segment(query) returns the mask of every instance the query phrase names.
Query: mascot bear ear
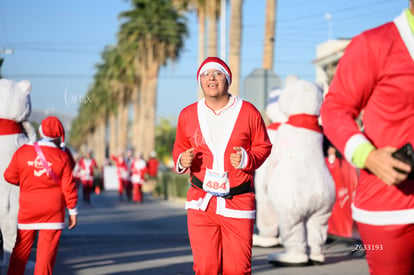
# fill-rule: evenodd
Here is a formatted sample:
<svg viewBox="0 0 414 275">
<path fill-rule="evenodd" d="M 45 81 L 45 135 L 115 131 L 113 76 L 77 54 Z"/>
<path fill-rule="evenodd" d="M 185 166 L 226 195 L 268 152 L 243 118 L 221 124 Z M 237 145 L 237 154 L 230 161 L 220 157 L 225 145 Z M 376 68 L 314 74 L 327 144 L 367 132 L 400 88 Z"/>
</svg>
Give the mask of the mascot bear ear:
<svg viewBox="0 0 414 275">
<path fill-rule="evenodd" d="M 285 79 L 285 87 L 289 86 L 293 84 L 299 80 L 299 77 L 293 74 L 288 75 Z"/>
<path fill-rule="evenodd" d="M 17 84 L 20 90 L 24 92 L 27 96 L 30 93 L 32 86 L 30 81 L 26 80 L 22 80 L 17 83 Z"/>
</svg>

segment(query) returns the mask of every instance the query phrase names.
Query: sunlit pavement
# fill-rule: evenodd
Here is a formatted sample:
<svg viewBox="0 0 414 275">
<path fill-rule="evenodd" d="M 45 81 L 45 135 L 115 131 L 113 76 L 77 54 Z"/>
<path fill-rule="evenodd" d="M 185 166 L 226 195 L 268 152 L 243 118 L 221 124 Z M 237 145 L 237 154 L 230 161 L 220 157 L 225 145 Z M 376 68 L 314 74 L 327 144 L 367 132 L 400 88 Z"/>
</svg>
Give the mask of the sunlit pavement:
<svg viewBox="0 0 414 275">
<path fill-rule="evenodd" d="M 98 195 L 92 195 L 91 205 L 79 203 L 78 227 L 70 231 L 66 229 L 63 232 L 56 262 L 54 274 L 60 275 L 71 274 L 93 275 L 98 274 L 118 274 L 181 275 L 194 274 L 192 270 L 192 257 L 187 234 L 186 215 L 183 201 L 166 201 L 162 199 L 154 198 L 149 194 L 145 194 L 143 205 L 125 201 L 119 201 L 118 194 L 113 191 L 106 191 Z M 267 254 L 284 249 L 280 247 L 274 248 L 253 248 L 252 274 L 298 274 L 314 275 L 329 274 L 341 275 L 350 274 L 360 275 L 369 274 L 366 262 L 363 256 L 356 254 L 350 255 L 355 245 L 338 241 L 325 245 L 326 263 L 321 266 L 293 267 L 274 267 L 267 263 Z"/>
</svg>

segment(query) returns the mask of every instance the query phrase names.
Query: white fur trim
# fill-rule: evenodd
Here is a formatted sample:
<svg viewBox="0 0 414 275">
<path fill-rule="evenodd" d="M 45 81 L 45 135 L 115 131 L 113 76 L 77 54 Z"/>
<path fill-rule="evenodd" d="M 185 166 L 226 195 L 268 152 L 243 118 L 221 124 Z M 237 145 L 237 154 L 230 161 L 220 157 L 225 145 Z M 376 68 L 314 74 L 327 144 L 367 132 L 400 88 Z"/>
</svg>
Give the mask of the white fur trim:
<svg viewBox="0 0 414 275">
<path fill-rule="evenodd" d="M 356 207 L 352 203 L 352 216 L 355 221 L 367 224 L 374 225 L 394 225 L 409 224 L 414 223 L 414 209 L 397 210 L 383 211 L 370 211 L 361 209 Z"/>
<path fill-rule="evenodd" d="M 344 151 L 345 155 L 345 159 L 350 163 L 353 164 L 352 162 L 352 158 L 355 151 L 357 147 L 363 143 L 369 142 L 369 140 L 361 133 L 354 135 L 349 138 L 345 145 Z"/>
<path fill-rule="evenodd" d="M 209 202 L 213 196 L 213 195 L 210 194 L 208 192 L 204 197 L 197 200 L 187 201 L 185 205 L 185 209 L 192 209 L 205 211 L 207 208 Z"/>
<path fill-rule="evenodd" d="M 226 208 L 226 199 L 219 197 L 217 197 L 217 203 L 216 214 L 226 217 L 244 219 L 254 219 L 256 211 L 254 210 L 238 210 Z M 197 200 L 187 201 L 185 205 L 185 209 L 190 209 L 206 211 L 209 202 L 213 196 L 213 195 L 207 193 L 204 197 Z"/>
<path fill-rule="evenodd" d="M 38 141 L 38 144 L 41 146 L 53 147 L 57 148 L 57 145 L 53 142 L 46 139 L 41 139 L 43 140 Z M 33 145 L 33 143 L 29 143 L 27 144 Z"/>
<path fill-rule="evenodd" d="M 254 210 L 238 210 L 226 208 L 226 199 L 219 197 L 217 197 L 217 205 L 216 214 L 221 215 L 225 217 L 235 218 L 244 219 L 255 219 L 255 215 L 256 211 Z"/>
<path fill-rule="evenodd" d="M 19 223 L 18 225 L 18 229 L 27 230 L 35 230 L 50 229 L 55 230 L 62 229 L 66 226 L 65 225 L 64 223 L 35 223 L 23 224 Z"/>
<path fill-rule="evenodd" d="M 405 44 L 413 60 L 414 60 L 414 36 L 409 26 L 408 20 L 406 15 L 406 11 L 404 10 L 401 14 L 394 19 L 394 23 L 396 26 L 399 32 L 401 37 Z"/>
<path fill-rule="evenodd" d="M 241 148 L 242 154 L 241 161 L 238 167 L 236 168 L 239 169 L 243 169 L 247 166 L 248 162 L 248 155 L 246 151 L 242 146 Z"/>
<path fill-rule="evenodd" d="M 205 98 L 201 99 L 197 104 L 198 118 L 200 126 L 201 131 L 205 141 L 210 150 L 213 155 L 213 162 L 212 169 L 219 171 L 224 172 L 224 155 L 226 148 L 228 144 L 237 119 L 241 109 L 243 102 L 240 98 L 234 97 L 235 101 L 231 111 L 232 111 L 231 119 L 227 122 L 226 129 L 220 148 L 216 148 L 213 144 L 208 126 L 206 115 L 207 109 L 205 102 Z"/>
<path fill-rule="evenodd" d="M 43 133 L 42 127 L 40 124 L 39 128 L 39 132 L 41 137 L 48 140 L 55 140 L 59 138 L 60 137 L 55 137 L 55 138 L 47 136 Z"/>
<path fill-rule="evenodd" d="M 200 85 L 201 87 L 201 74 L 208 70 L 212 70 L 212 69 L 220 71 L 225 74 L 227 82 L 230 86 L 231 82 L 231 81 L 229 73 L 225 68 L 225 67 L 220 64 L 216 62 L 208 62 L 202 66 L 199 72 L 198 79 Z"/>
<path fill-rule="evenodd" d="M 181 158 L 182 154 L 180 154 L 178 158 L 176 167 L 176 171 L 178 174 L 182 174 L 186 172 L 187 170 L 187 168 L 184 168 L 180 163 Z"/>
<path fill-rule="evenodd" d="M 78 213 L 78 209 L 76 205 L 74 208 L 70 209 L 68 209 L 69 215 L 77 215 Z"/>
</svg>

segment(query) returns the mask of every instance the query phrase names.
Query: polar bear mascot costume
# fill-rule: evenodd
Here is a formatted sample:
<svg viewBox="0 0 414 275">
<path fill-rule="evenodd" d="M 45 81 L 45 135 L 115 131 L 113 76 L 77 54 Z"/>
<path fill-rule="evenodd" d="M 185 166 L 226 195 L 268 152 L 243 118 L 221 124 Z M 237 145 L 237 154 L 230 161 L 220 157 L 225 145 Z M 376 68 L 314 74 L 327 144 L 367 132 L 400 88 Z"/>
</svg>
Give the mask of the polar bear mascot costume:
<svg viewBox="0 0 414 275">
<path fill-rule="evenodd" d="M 279 245 L 280 243 L 278 223 L 278 219 L 275 211 L 267 194 L 268 184 L 266 180 L 267 169 L 273 155 L 271 153 L 263 164 L 255 172 L 254 180 L 256 199 L 256 228 L 257 234 L 253 234 L 253 246 L 264 247 L 271 247 Z M 275 135 L 278 128 L 281 124 L 287 121 L 287 117 L 285 113 L 281 111 L 277 103 L 279 99 L 280 95 L 283 90 L 280 88 L 274 88 L 269 94 L 265 111 L 266 117 L 270 120 L 270 124 L 267 125 L 267 130 L 270 141 L 274 144 Z M 299 79 L 294 75 L 288 75 L 285 80 L 285 86 L 287 86 Z"/>
<path fill-rule="evenodd" d="M 269 164 L 270 177 L 268 189 L 268 195 L 277 214 L 279 222 L 279 232 L 285 251 L 278 253 L 273 253 L 268 256 L 268 261 L 277 266 L 299 266 L 311 264 L 323 264 L 325 260 L 323 250 L 327 235 L 328 222 L 335 199 L 335 187 L 334 182 L 325 163 L 323 151 L 323 135 L 318 122 L 319 110 L 323 99 L 321 90 L 314 83 L 298 79 L 284 88 L 278 102 L 279 108 L 287 115 L 288 120 L 279 127 L 274 140 L 273 152 L 275 156 Z"/>
<path fill-rule="evenodd" d="M 8 183 L 4 178 L 4 170 L 8 165 L 15 151 L 22 145 L 30 141 L 36 141 L 36 133 L 34 129 L 27 120 L 31 112 L 31 105 L 30 96 L 31 86 L 30 82 L 25 80 L 17 82 L 5 79 L 0 79 L 0 173 L 0 226 L 3 242 L 3 259 L 1 265 L 1 274 L 6 274 L 7 269 L 11 253 L 14 246 L 17 232 L 17 217 L 19 205 L 19 187 Z M 34 264 L 30 261 L 28 266 Z"/>
</svg>

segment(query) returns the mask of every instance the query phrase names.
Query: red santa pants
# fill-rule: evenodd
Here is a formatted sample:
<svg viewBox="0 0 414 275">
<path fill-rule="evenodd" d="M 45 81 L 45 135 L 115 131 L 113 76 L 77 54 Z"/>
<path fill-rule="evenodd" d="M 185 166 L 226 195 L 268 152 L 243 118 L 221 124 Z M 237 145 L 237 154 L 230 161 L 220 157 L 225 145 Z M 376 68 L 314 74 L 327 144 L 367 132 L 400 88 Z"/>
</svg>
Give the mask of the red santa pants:
<svg viewBox="0 0 414 275">
<path fill-rule="evenodd" d="M 23 275 L 25 271 L 25 267 L 29 259 L 30 254 L 37 232 L 38 234 L 38 239 L 34 275 L 52 275 L 57 253 L 59 241 L 61 236 L 61 230 L 24 230 L 18 229 L 16 242 L 11 257 L 9 266 L 8 275 Z"/>
<path fill-rule="evenodd" d="M 189 209 L 187 214 L 188 224 L 188 232 L 193 255 L 194 266 L 192 267 L 197 275 L 215 275 L 219 274 L 226 275 L 234 275 L 251 274 L 252 237 L 253 233 L 254 219 L 248 219 L 230 218 L 215 214 L 217 201 L 214 196 L 210 201 L 208 208 L 205 211 Z"/>
<path fill-rule="evenodd" d="M 90 198 L 93 187 L 93 181 L 91 180 L 84 180 L 82 181 L 83 189 L 83 200 L 87 202 L 90 202 Z"/>
<path fill-rule="evenodd" d="M 119 175 L 118 180 L 118 192 L 120 197 L 124 196 L 123 195 L 124 187 L 123 180 Z"/>
<path fill-rule="evenodd" d="M 138 202 L 142 203 L 143 201 L 142 184 L 134 183 L 132 184 L 133 188 L 133 200 L 134 202 Z"/>
<path fill-rule="evenodd" d="M 414 224 L 402 225 L 376 226 L 361 223 L 357 223 L 358 229 L 363 243 L 362 247 L 366 252 L 366 257 L 370 272 L 371 275 L 387 275 L 391 274 L 400 275 L 410 275 L 414 274 Z"/>
</svg>

